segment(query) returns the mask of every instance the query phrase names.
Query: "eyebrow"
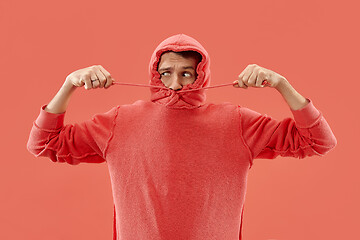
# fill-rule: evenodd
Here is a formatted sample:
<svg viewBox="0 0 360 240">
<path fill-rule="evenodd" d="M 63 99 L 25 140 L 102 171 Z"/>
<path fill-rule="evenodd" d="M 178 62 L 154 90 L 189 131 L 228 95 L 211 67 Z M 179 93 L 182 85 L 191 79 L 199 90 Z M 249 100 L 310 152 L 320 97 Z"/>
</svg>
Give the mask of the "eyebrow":
<svg viewBox="0 0 360 240">
<path fill-rule="evenodd" d="M 165 68 L 161 68 L 157 71 L 161 71 L 173 69 L 172 67 L 167 67 Z M 181 68 L 185 69 L 191 69 L 196 70 L 191 66 L 185 66 Z"/>
</svg>

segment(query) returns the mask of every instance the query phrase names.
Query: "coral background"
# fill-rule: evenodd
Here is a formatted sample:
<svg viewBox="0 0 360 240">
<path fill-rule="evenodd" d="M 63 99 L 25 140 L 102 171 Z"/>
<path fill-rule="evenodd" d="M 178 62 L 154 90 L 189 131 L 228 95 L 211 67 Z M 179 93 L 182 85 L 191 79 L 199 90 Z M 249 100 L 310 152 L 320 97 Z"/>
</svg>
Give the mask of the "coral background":
<svg viewBox="0 0 360 240">
<path fill-rule="evenodd" d="M 65 239 L 112 239 L 113 203 L 109 176 L 106 164 L 82 164 L 74 166 L 63 163 L 55 163 L 46 158 L 36 158 L 25 149 L 32 124 L 39 112 L 41 105 L 48 103 L 60 88 L 67 75 L 78 69 L 99 63 L 109 71 L 117 81 L 148 84 L 148 65 L 152 51 L 161 41 L 174 34 L 183 33 L 195 38 L 206 48 L 211 57 L 212 85 L 233 82 L 248 64 L 255 63 L 285 76 L 299 93 L 313 100 L 314 105 L 323 113 L 338 140 L 337 147 L 322 157 L 315 156 L 301 159 L 279 157 L 271 160 L 257 158 L 249 174 L 244 214 L 243 235 L 245 240 L 317 240 L 360 239 L 359 226 L 360 179 L 359 175 L 360 159 L 357 153 L 360 111 L 358 97 L 359 65 L 359 1 L 338 1 L 312 0 L 295 1 L 279 0 L 239 1 L 189 1 L 119 1 L 69 0 L 57 1 L 35 0 L 1 0 L 0 11 L 1 124 L 0 150 L 2 154 L 0 176 L 1 201 L 0 208 L 0 239 L 60 240 Z M 149 100 L 149 88 L 116 85 L 108 89 L 86 90 L 80 87 L 73 96 L 66 114 L 65 123 L 81 122 L 99 112 L 105 112 L 115 105 L 130 104 L 138 99 Z M 207 90 L 207 101 L 218 103 L 226 101 L 242 105 L 280 120 L 292 115 L 286 102 L 275 89 L 267 88 L 235 88 L 229 86 Z"/>
</svg>

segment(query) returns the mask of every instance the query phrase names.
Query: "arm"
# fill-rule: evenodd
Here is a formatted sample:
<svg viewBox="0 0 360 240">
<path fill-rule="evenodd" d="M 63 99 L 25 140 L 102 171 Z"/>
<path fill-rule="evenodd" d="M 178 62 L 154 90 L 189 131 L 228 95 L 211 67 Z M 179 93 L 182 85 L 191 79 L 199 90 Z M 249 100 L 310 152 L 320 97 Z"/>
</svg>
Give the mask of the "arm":
<svg viewBox="0 0 360 240">
<path fill-rule="evenodd" d="M 27 145 L 27 150 L 37 157 L 42 156 L 48 157 L 55 162 L 66 162 L 70 164 L 77 164 L 81 162 L 88 162 L 99 163 L 105 161 L 106 149 L 111 138 L 117 114 L 118 108 L 115 107 L 106 113 L 96 115 L 90 120 L 79 123 L 64 125 L 64 117 L 71 96 L 77 87 L 85 85 L 85 89 L 110 86 L 112 79 L 108 80 L 110 75 L 100 75 L 99 68 L 88 67 L 90 68 L 81 69 L 74 72 L 67 77 L 62 87 L 48 105 L 42 106 L 38 117 L 33 123 Z M 100 79 L 95 82 L 91 82 L 91 79 Z"/>
<path fill-rule="evenodd" d="M 58 114 L 61 113 L 65 113 L 65 112 L 67 108 L 71 97 L 76 88 L 70 81 L 65 81 L 64 83 L 53 99 L 49 102 L 44 110 L 50 113 Z"/>
<path fill-rule="evenodd" d="M 291 109 L 292 110 L 298 110 L 306 106 L 309 102 L 306 98 L 299 94 L 286 79 L 287 78 L 280 78 L 280 80 L 278 84 L 275 88 L 283 97 Z"/>
<path fill-rule="evenodd" d="M 241 134 L 252 155 L 252 159 L 258 158 L 271 159 L 278 157 L 276 156 L 303 158 L 307 156 L 317 155 L 322 156 L 336 146 L 337 141 L 330 127 L 321 112 L 315 108 L 311 100 L 307 98 L 308 104 L 303 108 L 296 110 L 291 110 L 294 118 L 286 118 L 281 121 L 278 121 L 269 116 L 257 112 L 244 107 L 240 107 Z"/>
<path fill-rule="evenodd" d="M 111 76 L 109 72 L 100 65 L 93 66 L 89 67 L 75 71 L 68 75 L 64 83 L 53 99 L 49 103 L 46 107 L 45 111 L 56 114 L 65 112 L 69 103 L 71 96 L 77 87 L 81 87 L 85 85 L 85 89 L 89 90 L 93 88 L 109 88 L 114 80 Z"/>
<path fill-rule="evenodd" d="M 321 112 L 315 107 L 310 99 L 305 98 L 296 91 L 284 77 L 277 73 L 268 69 L 259 66 L 255 64 L 249 64 L 239 76 L 235 83 L 234 87 L 240 87 L 246 89 L 250 86 L 260 88 L 267 86 L 274 88 L 281 94 L 289 106 L 294 118 L 288 118 L 278 121 L 265 114 L 264 115 L 244 107 L 239 107 L 241 127 L 241 135 L 249 149 L 252 159 L 259 158 L 265 158 L 272 159 L 280 155 L 286 157 L 286 156 L 302 158 L 314 155 L 323 155 L 336 146 L 337 141 L 327 122 Z"/>
<path fill-rule="evenodd" d="M 37 157 L 48 157 L 54 162 L 65 162 L 74 165 L 82 162 L 93 163 L 100 163 L 105 161 L 106 157 L 106 150 L 111 139 L 116 120 L 118 109 L 118 107 L 113 107 L 109 112 L 94 115 L 91 119 L 79 123 L 63 125 L 65 113 L 58 114 L 50 113 L 44 110 L 46 105 L 41 107 L 39 116 L 37 118 L 33 123 L 27 145 L 28 151 Z"/>
</svg>

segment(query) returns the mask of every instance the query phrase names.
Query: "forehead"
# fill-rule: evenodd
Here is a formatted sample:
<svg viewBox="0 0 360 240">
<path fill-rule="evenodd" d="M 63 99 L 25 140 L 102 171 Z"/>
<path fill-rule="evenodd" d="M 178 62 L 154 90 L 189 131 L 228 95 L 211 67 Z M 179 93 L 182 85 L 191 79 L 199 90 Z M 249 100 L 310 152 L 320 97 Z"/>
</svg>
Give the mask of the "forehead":
<svg viewBox="0 0 360 240">
<path fill-rule="evenodd" d="M 166 52 L 161 55 L 159 63 L 159 67 L 162 65 L 175 64 L 184 65 L 188 65 L 195 66 L 196 64 L 196 59 L 192 57 L 186 58 L 185 58 L 180 55 L 173 52 Z"/>
</svg>

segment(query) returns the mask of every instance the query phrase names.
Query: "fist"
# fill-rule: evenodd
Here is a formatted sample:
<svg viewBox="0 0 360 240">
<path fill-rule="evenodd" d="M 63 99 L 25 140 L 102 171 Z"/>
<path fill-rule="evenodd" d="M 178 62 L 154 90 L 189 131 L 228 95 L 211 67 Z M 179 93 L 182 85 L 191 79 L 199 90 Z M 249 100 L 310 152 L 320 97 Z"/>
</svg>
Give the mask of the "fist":
<svg viewBox="0 0 360 240">
<path fill-rule="evenodd" d="M 110 87 L 115 79 L 113 79 L 109 72 L 106 70 L 100 65 L 94 65 L 89 67 L 77 70 L 73 72 L 66 77 L 66 82 L 70 82 L 73 85 L 77 87 L 81 87 L 85 85 L 85 89 L 90 90 L 88 89 L 97 88 L 106 88 Z"/>
<path fill-rule="evenodd" d="M 250 64 L 244 69 L 238 77 L 239 78 L 232 83 L 234 83 L 233 87 L 239 87 L 247 89 L 249 86 L 252 87 L 256 87 L 261 88 L 267 86 L 271 87 L 276 88 L 281 81 L 285 80 L 285 78 L 279 74 L 275 72 L 265 68 L 259 66 L 255 64 Z"/>
</svg>

